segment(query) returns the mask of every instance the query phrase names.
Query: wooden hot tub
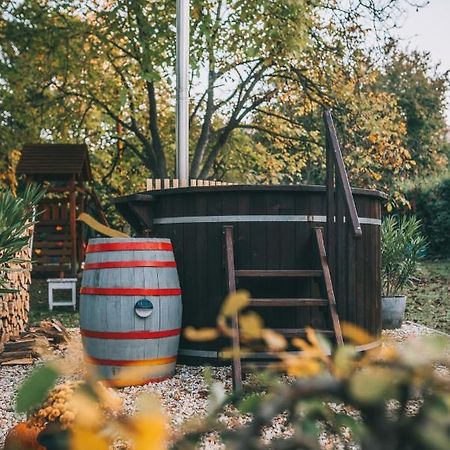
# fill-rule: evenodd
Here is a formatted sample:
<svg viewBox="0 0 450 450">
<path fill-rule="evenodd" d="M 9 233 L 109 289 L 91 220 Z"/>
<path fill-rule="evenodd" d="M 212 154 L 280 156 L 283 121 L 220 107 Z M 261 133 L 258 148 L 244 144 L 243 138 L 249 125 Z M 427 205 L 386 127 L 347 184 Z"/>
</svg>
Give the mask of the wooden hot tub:
<svg viewBox="0 0 450 450">
<path fill-rule="evenodd" d="M 134 194 L 116 200 L 116 207 L 129 222 L 138 236 L 171 238 L 178 268 L 183 300 L 183 326 L 205 327 L 214 325 L 221 303 L 227 294 L 223 244 L 223 225 L 234 225 L 235 260 L 237 269 L 318 269 L 319 265 L 312 229 L 319 226 L 327 228 L 327 198 L 324 186 L 214 186 L 170 189 Z M 328 256 L 340 319 L 359 325 L 377 337 L 380 331 L 380 235 L 382 192 L 352 189 L 363 236 L 357 239 L 350 233 L 350 220 L 339 220 L 343 213 L 330 224 L 336 244 Z M 312 279 L 249 279 L 237 286 L 249 290 L 253 297 L 307 297 L 320 296 L 320 286 Z M 319 329 L 330 328 L 327 310 L 316 308 L 278 308 L 258 309 L 270 328 L 301 328 L 308 324 Z M 194 343 L 181 339 L 179 356 L 200 362 L 215 361 L 224 342 Z"/>
</svg>

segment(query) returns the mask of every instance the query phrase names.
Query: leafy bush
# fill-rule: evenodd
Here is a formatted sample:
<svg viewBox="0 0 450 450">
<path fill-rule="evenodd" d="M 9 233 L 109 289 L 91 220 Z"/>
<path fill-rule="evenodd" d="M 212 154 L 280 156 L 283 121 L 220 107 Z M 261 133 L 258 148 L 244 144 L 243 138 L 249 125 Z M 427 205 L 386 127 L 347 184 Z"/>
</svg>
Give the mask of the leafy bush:
<svg viewBox="0 0 450 450">
<path fill-rule="evenodd" d="M 414 216 L 404 216 L 399 218 L 391 216 L 384 219 L 381 228 L 382 279 L 382 285 L 383 295 L 391 296 L 400 294 L 410 280 L 415 271 L 418 260 L 425 256 L 425 252 L 427 247 L 426 239 L 421 232 L 421 222 Z"/>
<path fill-rule="evenodd" d="M 30 238 L 27 231 L 32 223 L 35 216 L 34 209 L 42 198 L 45 192 L 38 186 L 29 185 L 24 191 L 21 196 L 15 197 L 9 189 L 0 190 L 0 294 L 10 292 L 11 288 L 7 287 L 5 278 L 7 270 L 13 270 L 8 266 L 13 263 L 24 262 L 16 256 L 28 243 Z"/>
<path fill-rule="evenodd" d="M 411 186 L 407 187 L 406 196 L 410 203 L 413 211 L 423 224 L 424 233 L 428 240 L 430 253 L 441 256 L 450 256 L 450 174 L 447 173 L 439 177 L 432 177 L 415 183 Z"/>
</svg>

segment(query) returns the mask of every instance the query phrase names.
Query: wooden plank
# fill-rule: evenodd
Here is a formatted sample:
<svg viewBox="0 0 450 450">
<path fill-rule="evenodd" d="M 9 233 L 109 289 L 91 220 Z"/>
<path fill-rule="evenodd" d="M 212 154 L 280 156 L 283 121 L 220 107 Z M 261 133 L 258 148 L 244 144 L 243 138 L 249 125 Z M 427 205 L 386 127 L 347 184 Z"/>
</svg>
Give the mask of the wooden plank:
<svg viewBox="0 0 450 450">
<path fill-rule="evenodd" d="M 33 272 L 52 272 L 65 271 L 65 270 L 70 268 L 70 263 L 49 265 L 49 264 L 44 263 L 40 264 L 37 262 L 33 264 Z"/>
<path fill-rule="evenodd" d="M 303 337 L 307 334 L 305 328 L 280 328 L 278 329 L 274 329 L 274 331 L 286 337 L 292 338 L 293 337 Z M 331 336 L 329 335 L 334 335 L 334 331 L 328 330 L 319 329 L 314 331 L 324 335 Z"/>
<path fill-rule="evenodd" d="M 250 306 L 261 307 L 298 307 L 321 306 L 327 306 L 328 302 L 328 299 L 310 298 L 252 298 L 250 301 Z"/>
<path fill-rule="evenodd" d="M 233 331 L 232 342 L 233 355 L 232 368 L 232 378 L 234 390 L 242 390 L 242 372 L 240 351 L 239 332 L 238 317 L 236 313 L 232 318 L 232 327 Z M 228 290 L 230 294 L 236 291 L 235 270 L 234 261 L 233 226 L 224 226 L 225 242 L 225 248 L 226 266 Z"/>
<path fill-rule="evenodd" d="M 60 248 L 60 249 L 65 248 L 70 248 L 71 244 L 70 240 L 61 240 L 61 239 L 60 235 L 57 240 L 51 241 L 43 241 L 35 240 L 35 244 L 34 246 L 40 249 L 44 249 L 49 248 L 49 249 Z"/>
<path fill-rule="evenodd" d="M 326 257 L 326 254 L 322 228 L 317 227 L 315 230 L 317 244 L 326 288 L 330 311 L 331 316 L 333 325 L 334 332 L 338 345 L 343 345 L 343 340 L 338 313 L 337 312 L 336 304 L 331 277 Z"/>
<path fill-rule="evenodd" d="M 322 277 L 322 270 L 305 270 L 307 269 L 299 270 L 287 270 L 283 269 L 275 270 L 254 270 L 247 269 L 243 270 L 236 270 L 236 277 L 283 277 L 281 278 L 290 277 Z"/>
<path fill-rule="evenodd" d="M 35 247 L 33 252 L 36 256 L 40 257 L 47 256 L 70 256 L 71 254 L 71 248 L 67 246 L 59 248 L 50 249 L 46 248 L 42 248 L 40 245 Z M 40 251 L 35 251 L 38 250 Z"/>
</svg>

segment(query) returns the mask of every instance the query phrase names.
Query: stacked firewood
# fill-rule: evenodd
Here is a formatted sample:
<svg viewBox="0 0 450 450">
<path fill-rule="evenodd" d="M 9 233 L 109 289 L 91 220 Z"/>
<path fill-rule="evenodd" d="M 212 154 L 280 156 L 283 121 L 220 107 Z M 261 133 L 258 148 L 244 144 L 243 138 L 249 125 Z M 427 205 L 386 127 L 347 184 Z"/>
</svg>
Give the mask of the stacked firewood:
<svg viewBox="0 0 450 450">
<path fill-rule="evenodd" d="M 0 352 L 2 349 L 2 345 L 13 337 L 17 337 L 20 333 L 24 331 L 28 322 L 29 302 L 29 286 L 31 282 L 31 267 L 30 256 L 31 250 L 28 245 L 22 251 L 17 254 L 17 257 L 26 261 L 19 263 L 13 263 L 9 265 L 8 269 L 13 269 L 6 272 L 6 276 L 8 284 L 11 288 L 15 289 L 15 292 L 4 294 L 0 294 Z M 30 235 L 33 230 L 30 229 Z"/>
<path fill-rule="evenodd" d="M 10 341 L 3 344 L 3 351 L 0 351 L 0 366 L 7 365 L 27 365 L 33 363 L 33 359 L 39 357 L 48 352 L 49 348 L 60 348 L 66 344 L 70 339 L 70 335 L 61 322 L 55 319 L 45 320 L 40 322 L 39 326 L 32 327 L 27 331 L 20 334 L 20 336 L 12 338 Z"/>
</svg>

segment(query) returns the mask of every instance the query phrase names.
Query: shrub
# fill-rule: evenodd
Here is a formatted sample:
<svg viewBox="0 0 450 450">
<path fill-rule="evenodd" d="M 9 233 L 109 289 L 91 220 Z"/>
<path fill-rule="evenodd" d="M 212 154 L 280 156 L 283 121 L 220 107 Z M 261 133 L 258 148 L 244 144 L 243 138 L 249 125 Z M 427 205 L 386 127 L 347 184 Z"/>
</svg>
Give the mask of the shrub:
<svg viewBox="0 0 450 450">
<path fill-rule="evenodd" d="M 390 296 L 402 294 L 401 292 L 409 282 L 415 271 L 418 260 L 424 257 L 427 246 L 426 239 L 421 232 L 421 222 L 414 216 L 409 217 L 405 216 L 398 218 L 391 216 L 383 220 L 381 231 L 382 276 L 382 287 L 383 295 Z"/>
<path fill-rule="evenodd" d="M 439 256 L 450 256 L 450 239 L 448 238 L 450 234 L 450 174 L 447 173 L 439 177 L 434 177 L 416 182 L 411 186 L 407 187 L 406 196 L 410 203 L 413 211 L 421 221 L 423 226 L 423 231 L 429 241 L 429 253 Z"/>
<path fill-rule="evenodd" d="M 0 190 L 0 294 L 10 292 L 11 288 L 6 285 L 5 277 L 11 263 L 18 263 L 23 262 L 15 256 L 21 250 L 29 243 L 29 236 L 26 232 L 32 224 L 35 216 L 35 208 L 45 193 L 40 187 L 29 185 L 24 191 L 21 196 L 15 197 L 9 189 Z"/>
</svg>

